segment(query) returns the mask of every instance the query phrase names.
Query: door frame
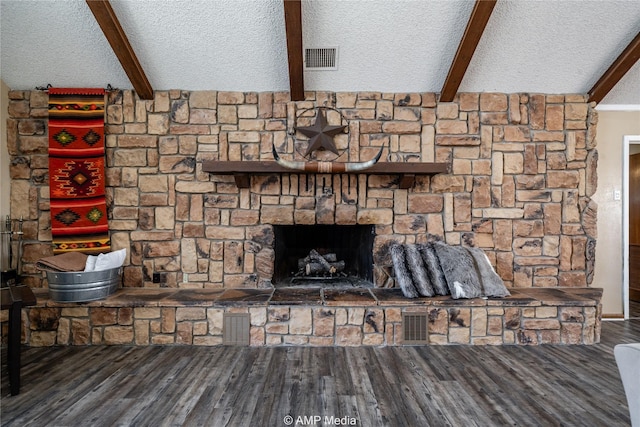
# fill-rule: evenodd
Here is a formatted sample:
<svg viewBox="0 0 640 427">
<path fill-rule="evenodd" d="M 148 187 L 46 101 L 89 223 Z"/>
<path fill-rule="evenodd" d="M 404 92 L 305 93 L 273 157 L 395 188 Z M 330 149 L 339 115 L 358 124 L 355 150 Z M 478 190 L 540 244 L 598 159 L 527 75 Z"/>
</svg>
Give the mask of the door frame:
<svg viewBox="0 0 640 427">
<path fill-rule="evenodd" d="M 640 135 L 625 135 L 623 143 L 623 178 L 622 182 L 623 192 L 622 199 L 623 227 L 622 226 L 623 234 L 622 238 L 623 252 L 623 312 L 625 320 L 629 319 L 629 202 L 630 156 L 630 149 L 631 145 L 640 144 Z"/>
</svg>

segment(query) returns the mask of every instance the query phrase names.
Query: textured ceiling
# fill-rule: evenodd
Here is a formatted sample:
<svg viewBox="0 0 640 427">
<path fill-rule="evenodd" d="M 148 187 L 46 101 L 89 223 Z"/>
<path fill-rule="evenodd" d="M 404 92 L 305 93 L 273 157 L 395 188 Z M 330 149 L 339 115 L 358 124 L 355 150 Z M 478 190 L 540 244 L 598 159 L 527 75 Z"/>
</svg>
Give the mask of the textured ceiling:
<svg viewBox="0 0 640 427">
<path fill-rule="evenodd" d="M 287 91 L 289 86 L 283 6 L 281 0 L 111 0 L 112 6 L 154 90 L 181 89 L 190 90 Z M 303 41 L 306 47 L 339 47 L 338 66 L 336 71 L 305 71 L 306 90 L 408 92 L 440 91 L 473 7 L 473 1 L 399 0 L 302 0 Z M 561 1 L 523 1 L 499 0 L 460 87 L 460 91 L 536 92 L 545 93 L 586 93 L 607 68 L 640 30 L 640 4 L 637 0 Z M 84 0 L 35 1 L 25 0 L 0 0 L 0 77 L 11 89 L 31 89 L 39 85 L 104 87 L 133 88 Z M 640 61 L 623 78 L 604 100 L 604 104 L 640 104 Z"/>
</svg>

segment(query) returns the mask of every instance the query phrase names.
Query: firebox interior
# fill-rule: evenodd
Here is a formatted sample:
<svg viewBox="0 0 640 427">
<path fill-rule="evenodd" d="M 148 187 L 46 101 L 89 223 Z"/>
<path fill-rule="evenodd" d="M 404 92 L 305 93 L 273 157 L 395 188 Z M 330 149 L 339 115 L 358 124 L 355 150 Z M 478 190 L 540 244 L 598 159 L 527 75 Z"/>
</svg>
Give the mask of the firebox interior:
<svg viewBox="0 0 640 427">
<path fill-rule="evenodd" d="M 374 225 L 285 225 L 283 226 L 274 226 L 275 244 L 275 260 L 273 282 L 277 288 L 281 286 L 358 287 L 373 287 L 373 246 L 375 234 Z M 320 274 L 307 274 L 300 266 L 301 260 L 308 256 L 313 249 L 321 255 L 335 254 L 338 262 L 344 261 L 344 270 L 332 274 L 328 273 Z"/>
</svg>

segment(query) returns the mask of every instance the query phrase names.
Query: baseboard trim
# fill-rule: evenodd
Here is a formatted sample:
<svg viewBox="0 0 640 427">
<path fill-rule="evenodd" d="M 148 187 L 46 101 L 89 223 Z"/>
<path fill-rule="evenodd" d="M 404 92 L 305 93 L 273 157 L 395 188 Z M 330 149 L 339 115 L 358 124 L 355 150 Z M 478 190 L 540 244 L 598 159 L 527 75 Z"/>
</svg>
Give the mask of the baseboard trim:
<svg viewBox="0 0 640 427">
<path fill-rule="evenodd" d="M 623 313 L 609 314 L 603 313 L 602 316 L 602 320 L 624 320 L 624 315 Z"/>
</svg>

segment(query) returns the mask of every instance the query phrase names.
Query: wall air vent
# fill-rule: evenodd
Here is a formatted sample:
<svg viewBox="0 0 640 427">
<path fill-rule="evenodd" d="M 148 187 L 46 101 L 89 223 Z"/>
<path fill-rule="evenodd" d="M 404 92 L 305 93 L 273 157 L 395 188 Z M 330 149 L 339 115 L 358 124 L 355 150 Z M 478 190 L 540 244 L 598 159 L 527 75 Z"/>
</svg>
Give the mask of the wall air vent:
<svg viewBox="0 0 640 427">
<path fill-rule="evenodd" d="M 331 47 L 327 48 L 305 48 L 304 65 L 305 70 L 315 71 L 326 70 L 337 70 L 337 61 L 338 51 L 337 47 Z"/>
<path fill-rule="evenodd" d="M 427 313 L 402 313 L 403 344 L 428 344 L 428 330 Z"/>
<path fill-rule="evenodd" d="M 250 343 L 250 313 L 223 313 L 223 345 L 240 346 L 248 346 Z"/>
</svg>

